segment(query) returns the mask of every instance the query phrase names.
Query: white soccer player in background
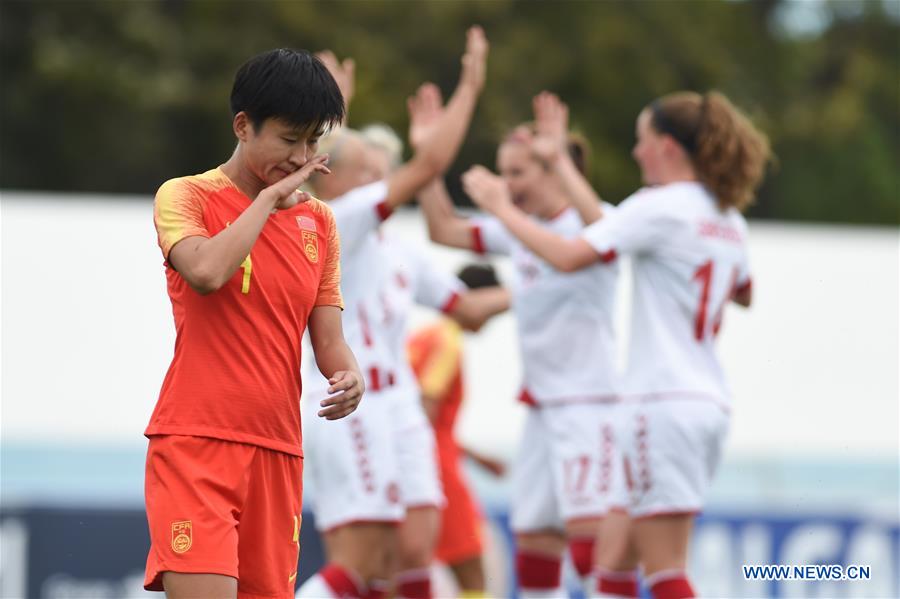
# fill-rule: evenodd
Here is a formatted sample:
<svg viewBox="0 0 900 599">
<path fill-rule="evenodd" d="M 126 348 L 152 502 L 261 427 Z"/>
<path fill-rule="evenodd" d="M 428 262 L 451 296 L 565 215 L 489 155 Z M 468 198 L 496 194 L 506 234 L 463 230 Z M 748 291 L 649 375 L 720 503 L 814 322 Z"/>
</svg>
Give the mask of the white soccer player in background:
<svg viewBox="0 0 900 599">
<path fill-rule="evenodd" d="M 313 426 L 305 430 L 306 464 L 316 492 L 316 522 L 325 542 L 328 564 L 300 588 L 298 597 L 356 597 L 374 599 L 387 595 L 398 555 L 398 524 L 405 518 L 399 459 L 394 443 L 391 402 L 387 394 L 396 382 L 395 358 L 383 334 L 374 332 L 366 310 L 377 301 L 387 278 L 377 228 L 394 209 L 413 198 L 415 193 L 449 166 L 462 143 L 483 84 L 488 45 L 481 28 L 470 28 L 459 82 L 439 122 L 409 160 L 382 181 L 372 165 L 369 149 L 358 133 L 343 128 L 324 140 L 322 150 L 331 154 L 331 175 L 311 180 L 314 193 L 329 204 L 334 213 L 341 240 L 342 293 L 346 304 L 343 319 L 347 342 L 356 351 L 362 372 L 368 376 L 366 399 L 354 415 L 335 426 Z M 314 411 L 327 394 L 327 382 L 312 375 L 304 381 L 303 408 Z M 422 89 L 409 105 L 414 113 L 423 93 Z"/>
<path fill-rule="evenodd" d="M 506 182 L 479 166 L 464 174 L 464 186 L 477 204 L 494 215 L 529 248 L 562 271 L 592 269 L 600 261 L 613 263 L 619 254 L 632 256 L 634 285 L 631 339 L 624 393 L 630 412 L 623 437 L 631 490 L 630 527 L 622 514 L 607 518 L 600 532 L 598 592 L 603 597 L 637 597 L 636 573 L 622 569 L 636 549 L 647 584 L 656 599 L 694 597 L 694 591 L 686 575 L 688 545 L 694 517 L 701 507 L 720 457 L 729 421 L 730 394 L 713 345 L 728 301 L 750 306 L 751 283 L 747 251 L 747 225 L 740 211 L 748 206 L 763 177 L 770 152 L 767 138 L 721 94 L 682 92 L 661 97 L 642 110 L 637 120 L 637 143 L 632 151 L 646 185 L 584 231 L 580 239 L 566 239 L 540 227 L 517 208 Z"/>
<path fill-rule="evenodd" d="M 600 520 L 611 509 L 618 472 L 614 428 L 617 389 L 614 363 L 615 343 L 612 321 L 618 269 L 599 264 L 577 273 L 563 273 L 522 245 L 498 219 L 488 217 L 468 219 L 457 216 L 441 182 L 419 195 L 433 241 L 454 247 L 510 256 L 516 269 L 511 288 L 524 374 L 521 399 L 530 407 L 522 439 L 512 466 L 513 492 L 510 523 L 516 535 L 516 573 L 522 598 L 560 597 L 561 592 L 561 560 L 567 544 L 578 573 L 585 583 L 591 574 L 594 541 Z M 516 128 L 498 148 L 498 164 L 503 177 L 500 181 L 535 226 L 573 239 L 601 213 L 601 203 L 576 164 L 585 158 L 585 147 L 571 141 L 567 131 L 567 109 L 554 95 L 543 93 L 534 99 L 535 125 Z M 603 213 L 615 210 L 609 205 L 602 206 Z"/>
</svg>

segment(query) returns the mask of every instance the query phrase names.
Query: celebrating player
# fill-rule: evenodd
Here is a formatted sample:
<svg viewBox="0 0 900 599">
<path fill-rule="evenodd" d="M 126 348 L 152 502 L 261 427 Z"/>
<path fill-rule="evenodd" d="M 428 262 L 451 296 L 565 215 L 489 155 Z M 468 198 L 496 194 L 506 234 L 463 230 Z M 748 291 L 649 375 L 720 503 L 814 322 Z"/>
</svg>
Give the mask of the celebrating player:
<svg viewBox="0 0 900 599">
<path fill-rule="evenodd" d="M 165 591 L 169 597 L 292 597 L 299 547 L 303 464 L 299 405 L 301 338 L 308 327 L 319 371 L 327 379 L 330 395 L 317 414 L 332 421 L 354 412 L 364 391 L 363 378 L 342 333 L 338 237 L 332 213 L 323 203 L 296 189 L 314 173 L 327 176 L 326 156 L 315 156 L 318 138 L 345 115 L 340 91 L 325 67 L 307 52 L 281 49 L 258 55 L 239 68 L 232 88 L 231 104 L 237 147 L 226 164 L 199 175 L 169 180 L 157 191 L 154 221 L 164 257 L 177 334 L 174 355 L 146 433 L 149 438 L 145 491 L 151 542 L 144 588 Z"/>
<path fill-rule="evenodd" d="M 416 192 L 448 167 L 461 145 L 483 83 L 488 44 L 480 28 L 470 28 L 459 83 L 442 117 L 408 162 L 395 169 L 386 180 L 379 180 L 368 146 L 358 133 L 346 128 L 327 139 L 332 156 L 332 176 L 312 178 L 313 189 L 332 206 L 342 240 L 342 290 L 347 307 L 344 320 L 347 337 L 367 375 L 370 398 L 353 417 L 332 426 L 316 426 L 307 430 L 306 438 L 310 472 L 316 483 L 316 524 L 323 532 L 329 563 L 300 589 L 299 597 L 377 597 L 385 594 L 398 557 L 398 525 L 406 515 L 398 454 L 395 445 L 392 391 L 397 384 L 396 353 L 375 318 L 373 307 L 378 305 L 389 276 L 377 232 L 378 225 L 397 207 L 413 198 Z M 310 407 L 327 395 L 323 381 L 315 388 L 308 384 L 303 402 Z M 415 113 L 429 87 L 424 85 L 410 103 L 410 112 Z M 440 487 L 431 490 L 435 502 L 441 502 Z M 409 585 L 410 592 L 422 592 L 422 584 Z"/>
<path fill-rule="evenodd" d="M 770 153 L 767 138 L 721 94 L 682 92 L 660 97 L 641 111 L 636 124 L 637 142 L 632 152 L 647 186 L 626 199 L 615 212 L 605 211 L 601 219 L 586 229 L 578 239 L 566 239 L 538 226 L 515 206 L 515 195 L 503 179 L 478 166 L 465 173 L 464 186 L 476 203 L 496 216 L 525 245 L 559 270 L 574 272 L 595 268 L 598 263 L 614 264 L 620 254 L 632 256 L 634 283 L 631 341 L 624 393 L 632 409 L 624 445 L 632 491 L 630 513 L 633 520 L 633 539 L 649 586 L 656 599 L 694 597 L 694 592 L 685 572 L 690 529 L 717 465 L 729 420 L 730 393 L 714 349 L 714 338 L 721 325 L 724 307 L 730 300 L 747 307 L 751 301 L 751 282 L 747 254 L 747 225 L 740 212 L 749 205 L 763 176 Z M 600 559 L 599 592 L 605 596 L 637 597 L 637 586 L 633 573 L 603 571 L 605 563 L 627 561 L 629 535 L 626 528 L 617 546 L 621 554 Z"/>
<path fill-rule="evenodd" d="M 574 274 L 560 272 L 526 248 L 495 218 L 464 219 L 455 214 L 443 184 L 435 183 L 419 196 L 432 240 L 452 247 L 510 255 L 517 269 L 511 288 L 513 310 L 517 323 L 524 378 L 520 399 L 529 406 L 523 439 L 513 465 L 512 525 L 517 541 L 516 568 L 522 597 L 557 597 L 561 591 L 561 558 L 567 543 L 580 577 L 587 579 L 591 572 L 594 540 L 599 521 L 608 510 L 614 478 L 613 407 L 616 397 L 612 312 L 618 270 L 598 265 Z M 566 110 L 557 104 L 552 111 L 545 110 L 547 94 L 535 98 L 536 125 L 516 128 L 499 146 L 497 160 L 503 184 L 516 204 L 538 222 L 534 225 L 569 238 L 579 236 L 587 221 L 599 215 L 598 200 L 575 163 L 586 155 L 567 135 Z"/>
</svg>

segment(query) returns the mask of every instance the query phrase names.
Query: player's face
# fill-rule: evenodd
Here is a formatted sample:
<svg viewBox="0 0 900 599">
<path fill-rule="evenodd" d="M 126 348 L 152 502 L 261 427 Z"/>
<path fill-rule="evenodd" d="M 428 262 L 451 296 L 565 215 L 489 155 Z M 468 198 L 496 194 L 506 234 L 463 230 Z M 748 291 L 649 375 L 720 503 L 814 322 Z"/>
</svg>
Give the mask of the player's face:
<svg viewBox="0 0 900 599">
<path fill-rule="evenodd" d="M 499 173 L 506 181 L 514 204 L 524 211 L 534 215 L 539 209 L 539 204 L 543 195 L 542 190 L 546 182 L 547 174 L 543 166 L 536 160 L 532 156 L 526 145 L 521 143 L 504 143 L 499 147 L 497 162 Z"/>
<path fill-rule="evenodd" d="M 299 128 L 279 120 L 270 118 L 265 120 L 257 132 L 248 120 L 242 127 L 239 137 L 243 145 L 242 150 L 247 164 L 255 176 L 267 186 L 275 183 L 300 168 L 316 155 L 319 138 L 323 132 Z"/>
<path fill-rule="evenodd" d="M 632 151 L 633 156 L 640 168 L 644 185 L 656 185 L 661 183 L 661 167 L 664 155 L 664 137 L 654 130 L 651 124 L 651 113 L 648 108 L 639 114 L 636 125 L 636 133 L 637 141 Z"/>
</svg>

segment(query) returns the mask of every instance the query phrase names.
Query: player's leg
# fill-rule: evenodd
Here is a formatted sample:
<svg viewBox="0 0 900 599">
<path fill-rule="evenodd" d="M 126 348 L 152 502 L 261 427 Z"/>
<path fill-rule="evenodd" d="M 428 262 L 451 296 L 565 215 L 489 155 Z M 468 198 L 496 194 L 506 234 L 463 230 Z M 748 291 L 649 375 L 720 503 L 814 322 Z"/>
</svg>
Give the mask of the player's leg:
<svg viewBox="0 0 900 599">
<path fill-rule="evenodd" d="M 632 409 L 621 404 L 608 407 L 603 420 L 608 420 L 608 427 L 603 430 L 604 448 L 603 464 L 608 465 L 609 471 L 605 477 L 608 481 L 607 498 L 608 509 L 599 526 L 595 549 L 594 586 L 591 595 L 598 598 L 635 598 L 639 596 L 638 572 L 639 561 L 634 541 L 634 533 L 629 511 L 631 503 L 631 491 L 626 462 L 632 436 L 627 422 Z"/>
<path fill-rule="evenodd" d="M 148 522 L 151 540 L 145 582 L 146 590 L 166 591 L 167 595 L 174 598 L 209 596 L 234 598 L 237 594 L 238 578 L 238 522 L 234 515 L 241 512 L 247 491 L 244 474 L 253 458 L 256 447 L 206 438 L 168 435 L 152 437 L 148 448 L 145 489 Z"/>
<path fill-rule="evenodd" d="M 717 465 L 728 424 L 728 416 L 716 405 L 708 401 L 672 400 L 643 406 L 634 413 L 634 451 L 629 454 L 635 492 L 632 512 L 635 543 L 651 593 L 657 599 L 693 597 L 694 591 L 686 573 L 688 549 L 694 516 L 703 507 L 703 500 Z"/>
<path fill-rule="evenodd" d="M 686 597 L 694 597 L 694 591 L 686 574 L 688 546 L 694 518 L 694 514 L 684 513 L 683 514 L 661 515 L 636 519 L 634 526 L 634 537 L 644 571 L 646 581 L 655 599 L 682 599 Z"/>
<path fill-rule="evenodd" d="M 554 474 L 551 467 L 550 432 L 545 423 L 542 408 L 530 408 L 527 417 L 519 449 L 512 465 L 513 498 L 511 508 L 511 524 L 516 537 L 516 560 L 515 564 L 520 596 L 524 599 L 556 598 L 562 596 L 561 581 L 561 562 L 566 543 L 555 487 Z"/>
<path fill-rule="evenodd" d="M 262 597 L 293 597 L 297 578 L 300 547 L 300 529 L 302 525 L 302 496 L 303 458 L 264 448 L 257 448 L 256 455 L 246 474 L 248 492 L 240 518 L 238 555 L 239 565 L 238 599 L 256 599 Z"/>
<path fill-rule="evenodd" d="M 480 597 L 484 597 L 486 587 L 484 569 L 481 555 L 453 563 L 448 564 L 459 587 L 461 596 L 471 598 Z"/>
<path fill-rule="evenodd" d="M 598 539 L 595 551 L 595 584 L 592 596 L 605 599 L 618 598 L 635 598 L 639 596 L 639 590 L 637 570 L 638 566 L 638 556 L 634 541 L 633 525 L 627 511 L 620 509 L 611 509 L 603 519 L 598 530 Z"/>
<path fill-rule="evenodd" d="M 315 489 L 314 506 L 317 527 L 323 535 L 328 562 L 318 573 L 307 580 L 298 591 L 297 596 L 306 598 L 351 597 L 374 598 L 386 594 L 391 576 L 395 568 L 398 543 L 397 527 L 404 513 L 399 483 L 398 469 L 385 397 L 380 393 L 370 393 L 354 414 L 336 421 L 325 421 L 312 414 L 304 413 L 304 449 L 311 486 Z M 312 411 L 321 398 L 311 393 L 300 402 Z"/>
<path fill-rule="evenodd" d="M 407 388 L 402 386 L 388 391 L 394 405 L 391 409 L 394 440 L 399 465 L 401 494 L 406 506 L 405 518 L 400 528 L 398 566 L 395 581 L 396 596 L 402 599 L 429 599 L 432 595 L 430 566 L 433 560 L 440 526 L 440 510 L 445 503 L 438 469 L 434 431 L 426 416 L 416 387 Z"/>
<path fill-rule="evenodd" d="M 612 467 L 616 452 L 610 414 L 613 409 L 611 405 L 598 402 L 584 402 L 549 407 L 545 409 L 547 426 L 550 431 L 550 445 L 556 493 L 565 525 L 567 544 L 573 564 L 585 593 L 589 595 L 595 586 L 593 575 L 594 554 L 600 522 L 611 506 L 609 497 L 612 481 Z"/>
</svg>

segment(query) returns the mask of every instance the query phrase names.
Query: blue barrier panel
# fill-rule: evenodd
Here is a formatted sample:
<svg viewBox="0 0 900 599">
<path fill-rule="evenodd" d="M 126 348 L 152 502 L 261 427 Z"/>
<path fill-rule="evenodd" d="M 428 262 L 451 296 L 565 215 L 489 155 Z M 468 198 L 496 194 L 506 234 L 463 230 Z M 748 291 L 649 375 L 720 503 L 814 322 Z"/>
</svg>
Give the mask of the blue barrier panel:
<svg viewBox="0 0 900 599">
<path fill-rule="evenodd" d="M 692 548 L 691 572 L 703 596 L 757 597 L 900 597 L 900 528 L 897 519 L 855 514 L 781 514 L 749 512 L 712 512 L 699 518 Z M 21 598 L 89 597 L 93 599 L 119 599 L 146 596 L 142 588 L 143 570 L 149 544 L 145 514 L 139 509 L 24 507 L 0 510 L 0 598 Z M 501 595 L 514 596 L 514 573 L 512 565 L 512 538 L 506 511 L 488 511 L 495 544 L 488 577 L 499 584 Z M 314 516 L 306 512 L 301 533 L 301 555 L 298 578 L 301 582 L 317 571 L 324 561 L 323 547 L 314 527 Z M 770 571 L 767 580 L 759 570 L 746 575 L 743 567 L 768 565 L 788 566 L 788 570 Z M 573 597 L 583 596 L 568 565 L 566 585 Z M 858 580 L 833 580 L 835 573 Z M 816 566 L 841 566 L 841 572 Z M 855 571 L 848 570 L 849 565 L 862 567 Z"/>
</svg>

